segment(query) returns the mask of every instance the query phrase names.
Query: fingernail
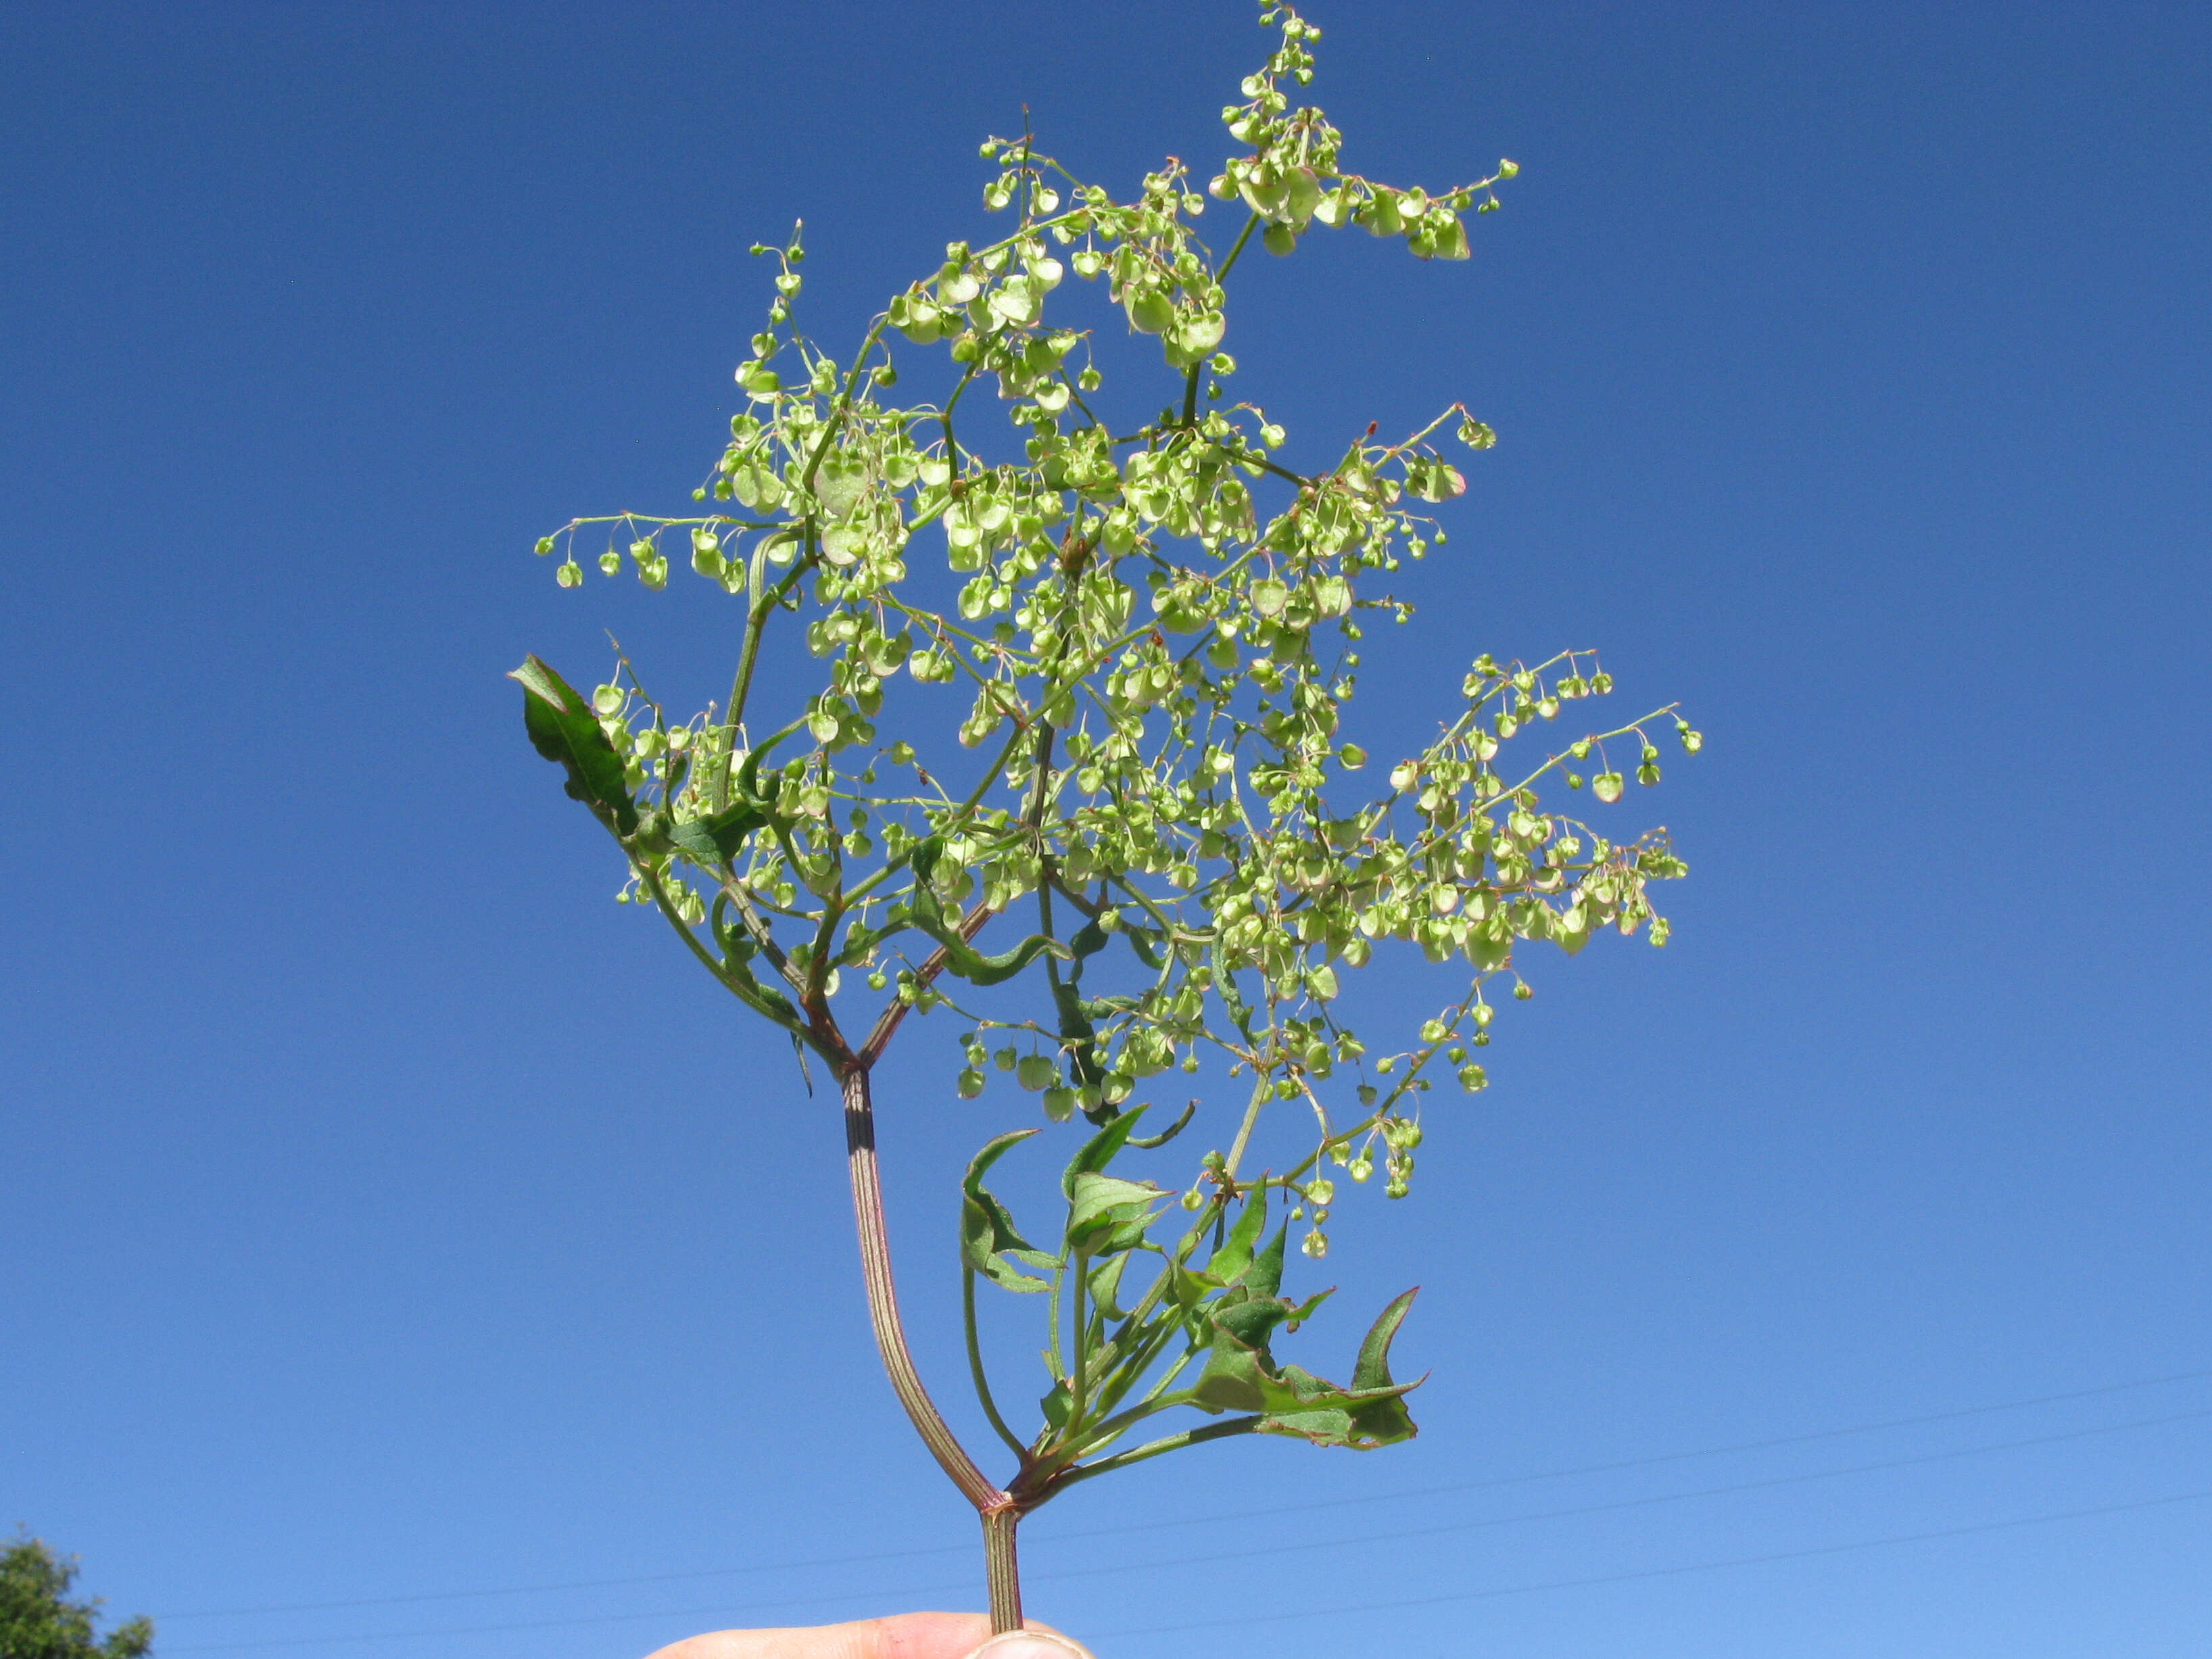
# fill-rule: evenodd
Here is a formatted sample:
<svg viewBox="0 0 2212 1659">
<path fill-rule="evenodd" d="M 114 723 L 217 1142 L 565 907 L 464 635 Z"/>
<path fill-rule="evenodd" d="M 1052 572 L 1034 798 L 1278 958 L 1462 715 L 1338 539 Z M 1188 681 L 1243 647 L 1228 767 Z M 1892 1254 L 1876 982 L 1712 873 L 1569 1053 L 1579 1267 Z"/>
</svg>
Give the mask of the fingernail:
<svg viewBox="0 0 2212 1659">
<path fill-rule="evenodd" d="M 969 1659 L 1092 1659 L 1087 1650 L 1074 1643 L 1056 1637 L 1034 1632 L 1009 1632 L 992 1638 L 971 1655 Z"/>
</svg>

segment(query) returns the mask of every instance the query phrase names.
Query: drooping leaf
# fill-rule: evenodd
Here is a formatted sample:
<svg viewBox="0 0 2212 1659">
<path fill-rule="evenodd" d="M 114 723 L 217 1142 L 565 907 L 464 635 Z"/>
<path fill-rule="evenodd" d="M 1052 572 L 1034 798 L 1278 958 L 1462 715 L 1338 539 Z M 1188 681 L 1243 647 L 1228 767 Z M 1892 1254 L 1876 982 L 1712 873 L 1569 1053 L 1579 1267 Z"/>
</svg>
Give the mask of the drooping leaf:
<svg viewBox="0 0 2212 1659">
<path fill-rule="evenodd" d="M 526 727 L 532 743 L 543 757 L 563 765 L 568 774 L 565 793 L 583 803 L 621 836 L 635 834 L 640 820 L 636 804 L 626 786 L 624 763 L 609 741 L 587 702 L 542 659 L 532 654 L 507 676 L 521 684 L 525 692 Z"/>
<path fill-rule="evenodd" d="M 1006 1257 L 1048 1271 L 1055 1259 L 1034 1249 L 1019 1233 L 1004 1204 L 981 1185 L 983 1174 L 1006 1150 L 1039 1131 L 1027 1128 L 996 1137 L 976 1153 L 963 1179 L 960 1243 L 963 1261 L 1006 1290 L 1024 1292 L 1043 1291 L 1049 1287 L 1043 1280 L 1019 1272 Z"/>
</svg>

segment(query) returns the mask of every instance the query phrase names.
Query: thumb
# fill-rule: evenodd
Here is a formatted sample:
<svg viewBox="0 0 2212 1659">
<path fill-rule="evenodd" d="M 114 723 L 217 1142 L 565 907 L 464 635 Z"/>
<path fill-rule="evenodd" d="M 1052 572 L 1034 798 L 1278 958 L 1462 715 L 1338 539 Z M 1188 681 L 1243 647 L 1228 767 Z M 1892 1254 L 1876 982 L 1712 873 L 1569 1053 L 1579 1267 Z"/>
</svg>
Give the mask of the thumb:
<svg viewBox="0 0 2212 1659">
<path fill-rule="evenodd" d="M 1090 1650 L 1065 1637 L 1037 1631 L 1005 1632 L 990 1639 L 969 1656 L 968 1659 L 1092 1659 Z"/>
</svg>

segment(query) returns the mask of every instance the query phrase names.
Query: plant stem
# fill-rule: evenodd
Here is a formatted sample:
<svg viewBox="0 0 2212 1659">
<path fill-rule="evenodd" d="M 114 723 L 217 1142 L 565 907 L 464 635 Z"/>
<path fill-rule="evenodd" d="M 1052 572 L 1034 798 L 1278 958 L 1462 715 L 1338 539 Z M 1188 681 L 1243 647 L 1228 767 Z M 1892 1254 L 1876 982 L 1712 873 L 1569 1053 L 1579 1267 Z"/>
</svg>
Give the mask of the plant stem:
<svg viewBox="0 0 2212 1659">
<path fill-rule="evenodd" d="M 844 1067 L 842 1081 L 850 1178 L 865 1290 L 881 1359 L 899 1401 L 933 1456 L 982 1517 L 985 1534 L 987 1580 L 994 1632 L 1018 1629 L 1022 1623 L 1014 1537 L 1019 1511 L 1015 1500 L 989 1480 L 965 1451 L 938 1410 L 919 1376 L 905 1338 L 894 1287 L 877 1160 L 872 1098 L 867 1069 L 856 1062 Z"/>
<path fill-rule="evenodd" d="M 1022 1511 L 1010 1500 L 982 1512 L 988 1589 L 994 1635 L 1022 1629 L 1023 1621 L 1015 1534 Z"/>
</svg>

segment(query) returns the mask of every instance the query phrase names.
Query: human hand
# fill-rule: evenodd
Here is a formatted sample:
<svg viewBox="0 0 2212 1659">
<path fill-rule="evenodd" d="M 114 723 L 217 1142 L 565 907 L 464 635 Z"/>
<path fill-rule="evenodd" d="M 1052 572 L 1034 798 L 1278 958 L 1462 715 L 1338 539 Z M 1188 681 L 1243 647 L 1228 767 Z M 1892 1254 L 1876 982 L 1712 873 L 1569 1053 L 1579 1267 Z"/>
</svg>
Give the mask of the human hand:
<svg viewBox="0 0 2212 1659">
<path fill-rule="evenodd" d="M 1022 1631 L 992 1638 L 988 1618 L 982 1614 L 923 1613 L 815 1627 L 720 1632 L 692 1638 L 658 1650 L 650 1659 L 1092 1659 L 1087 1650 L 1047 1627 L 1032 1625 Z"/>
</svg>

